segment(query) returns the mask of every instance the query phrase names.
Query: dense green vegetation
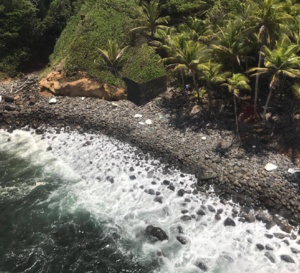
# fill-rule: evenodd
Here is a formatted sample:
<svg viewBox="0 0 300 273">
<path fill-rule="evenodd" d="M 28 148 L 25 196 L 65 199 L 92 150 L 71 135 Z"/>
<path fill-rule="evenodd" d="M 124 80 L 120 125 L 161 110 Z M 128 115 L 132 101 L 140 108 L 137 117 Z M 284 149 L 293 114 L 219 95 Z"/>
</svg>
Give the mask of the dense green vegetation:
<svg viewBox="0 0 300 273">
<path fill-rule="evenodd" d="M 48 61 L 49 54 L 53 51 L 53 47 L 59 34 L 64 28 L 71 15 L 75 13 L 81 0 L 0 0 L 0 72 L 4 72 L 14 76 L 20 71 L 30 68 L 37 68 L 41 65 L 45 65 Z"/>
<path fill-rule="evenodd" d="M 167 71 L 172 82 L 182 92 L 187 84 L 191 87 L 194 100 L 198 103 L 205 103 L 210 114 L 214 111 L 214 98 L 224 93 L 229 99 L 233 95 L 236 114 L 238 101 L 246 95 L 252 99 L 254 114 L 266 121 L 266 112 L 273 98 L 293 100 L 290 113 L 297 113 L 295 101 L 299 98 L 300 58 L 300 5 L 297 0 L 218 0 L 212 1 L 190 0 L 0 0 L 0 72 L 14 73 L 36 63 L 43 61 L 55 47 L 50 59 L 50 67 L 63 63 L 67 77 L 76 78 L 81 71 L 87 72 L 89 76 L 111 84 L 123 85 L 121 77 L 127 77 L 140 82 L 149 80 L 162 75 Z"/>
</svg>

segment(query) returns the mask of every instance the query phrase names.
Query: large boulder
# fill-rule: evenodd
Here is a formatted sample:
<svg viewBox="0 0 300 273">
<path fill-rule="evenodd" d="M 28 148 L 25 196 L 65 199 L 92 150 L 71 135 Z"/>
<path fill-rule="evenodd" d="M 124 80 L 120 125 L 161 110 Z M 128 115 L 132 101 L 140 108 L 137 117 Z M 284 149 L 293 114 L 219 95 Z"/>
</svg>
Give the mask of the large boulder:
<svg viewBox="0 0 300 273">
<path fill-rule="evenodd" d="M 87 77 L 83 77 L 77 80 L 73 81 L 66 81 L 61 70 L 58 71 L 54 71 L 50 73 L 39 82 L 39 89 L 42 95 L 49 95 L 47 94 L 75 97 L 75 96 L 84 97 L 94 97 L 103 99 L 108 100 L 118 100 L 126 98 L 125 89 L 111 86 L 106 83 L 102 84 L 97 81 L 90 79 Z"/>
</svg>

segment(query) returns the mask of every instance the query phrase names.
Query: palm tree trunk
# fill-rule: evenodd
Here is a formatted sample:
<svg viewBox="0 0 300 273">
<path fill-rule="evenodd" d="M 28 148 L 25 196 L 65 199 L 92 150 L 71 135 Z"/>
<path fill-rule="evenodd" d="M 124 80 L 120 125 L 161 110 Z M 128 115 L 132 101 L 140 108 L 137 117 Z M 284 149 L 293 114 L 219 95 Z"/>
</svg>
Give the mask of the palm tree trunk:
<svg viewBox="0 0 300 273">
<path fill-rule="evenodd" d="M 195 77 L 195 72 L 192 72 L 192 76 L 193 80 L 194 88 L 196 88 L 197 95 L 197 99 L 199 104 L 201 103 L 200 99 L 200 95 L 199 90 L 197 87 L 196 76 Z"/>
<path fill-rule="evenodd" d="M 263 119 L 265 123 L 266 121 L 266 112 L 272 95 L 273 88 L 270 88 L 270 89 L 267 99 L 264 109 L 263 114 Z"/>
<path fill-rule="evenodd" d="M 234 98 L 234 108 L 235 114 L 236 128 L 236 133 L 238 136 L 239 132 L 238 117 L 237 112 L 237 107 L 236 98 L 235 94 L 233 94 Z"/>
<path fill-rule="evenodd" d="M 254 107 L 254 113 L 256 116 L 257 111 L 257 107 L 258 95 L 259 79 L 260 75 L 258 74 L 256 75 L 255 86 L 255 90 Z M 261 47 L 259 53 L 258 68 L 262 67 L 261 66 L 262 58 L 262 49 Z"/>
</svg>

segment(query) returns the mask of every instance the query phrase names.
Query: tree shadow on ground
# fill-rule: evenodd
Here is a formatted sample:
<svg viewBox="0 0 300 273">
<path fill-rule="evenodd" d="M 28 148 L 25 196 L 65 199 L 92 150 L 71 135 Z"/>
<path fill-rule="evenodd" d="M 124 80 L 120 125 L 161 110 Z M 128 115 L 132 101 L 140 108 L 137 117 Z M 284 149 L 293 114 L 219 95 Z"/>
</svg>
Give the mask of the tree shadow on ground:
<svg viewBox="0 0 300 273">
<path fill-rule="evenodd" d="M 213 134 L 214 131 L 221 135 L 228 135 L 229 132 L 233 137 L 231 145 L 222 146 L 216 147 L 216 152 L 224 155 L 234 148 L 243 150 L 249 156 L 254 153 L 258 156 L 262 156 L 271 151 L 277 151 L 287 155 L 295 165 L 300 163 L 300 119 L 296 120 L 292 120 L 288 114 L 290 110 L 291 101 L 286 99 L 280 102 L 276 101 L 272 101 L 270 105 L 271 111 L 269 112 L 270 116 L 266 125 L 260 120 L 252 120 L 239 123 L 239 134 L 236 134 L 236 129 L 234 112 L 232 99 L 225 96 L 214 100 L 212 111 L 208 111 L 206 102 L 198 105 L 196 100 L 182 93 L 176 92 L 172 92 L 166 96 L 163 96 L 159 103 L 159 107 L 168 114 L 169 118 L 168 122 L 176 129 L 184 132 L 188 130 L 195 132 L 202 132 L 208 135 Z"/>
<path fill-rule="evenodd" d="M 291 120 L 285 115 L 278 112 L 275 107 L 267 125 L 262 122 L 243 123 L 239 124 L 239 133 L 237 136 L 236 131 L 234 111 L 231 101 L 223 98 L 215 101 L 214 109 L 212 114 L 207 111 L 206 105 L 199 105 L 194 101 L 182 94 L 175 93 L 171 96 L 165 96 L 159 102 L 160 109 L 164 111 L 169 118 L 168 122 L 176 129 L 185 132 L 188 130 L 198 133 L 203 133 L 206 135 L 211 135 L 218 134 L 225 137 L 230 136 L 231 142 L 224 145 L 222 139 L 212 151 L 222 157 L 239 159 L 240 158 L 256 156 L 262 158 L 269 155 L 270 152 L 278 152 L 281 154 L 286 154 L 291 160 L 296 169 L 300 164 L 300 119 L 296 122 Z M 290 173 L 286 170 L 283 174 L 286 180 L 294 187 L 296 192 L 300 193 L 300 172 L 296 173 Z M 287 108 L 281 113 L 288 113 Z M 199 111 L 192 111 L 197 107 Z"/>
</svg>

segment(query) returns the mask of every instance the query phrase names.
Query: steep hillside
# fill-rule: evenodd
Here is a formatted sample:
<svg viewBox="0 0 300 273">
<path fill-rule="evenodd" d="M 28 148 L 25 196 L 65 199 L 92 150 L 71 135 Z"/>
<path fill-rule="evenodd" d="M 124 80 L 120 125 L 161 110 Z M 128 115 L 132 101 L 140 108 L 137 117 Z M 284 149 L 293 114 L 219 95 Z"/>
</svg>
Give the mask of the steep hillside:
<svg viewBox="0 0 300 273">
<path fill-rule="evenodd" d="M 120 85 L 124 84 L 120 78 L 120 76 L 125 76 L 137 81 L 146 81 L 162 75 L 165 73 L 163 66 L 158 64 L 159 58 L 151 47 L 149 47 L 143 39 L 136 36 L 129 35 L 129 31 L 133 27 L 134 21 L 138 17 L 141 10 L 134 0 L 118 0 L 106 1 L 86 0 L 76 14 L 72 16 L 66 27 L 57 41 L 54 51 L 50 58 L 51 68 L 64 60 L 64 69 L 68 77 L 72 78 L 76 78 L 79 71 L 85 71 L 90 76 L 102 82 L 106 82 L 110 84 Z M 117 78 L 105 65 L 101 64 L 101 55 L 96 48 L 106 49 L 108 39 L 116 41 L 122 47 L 129 45 L 124 57 L 124 65 L 120 72 Z"/>
</svg>

